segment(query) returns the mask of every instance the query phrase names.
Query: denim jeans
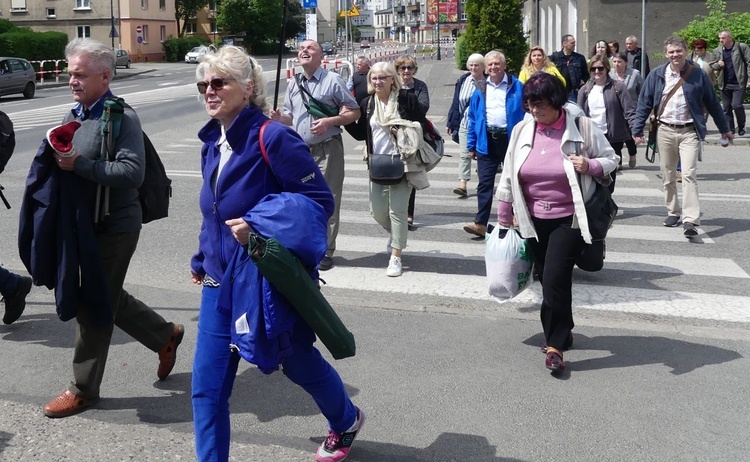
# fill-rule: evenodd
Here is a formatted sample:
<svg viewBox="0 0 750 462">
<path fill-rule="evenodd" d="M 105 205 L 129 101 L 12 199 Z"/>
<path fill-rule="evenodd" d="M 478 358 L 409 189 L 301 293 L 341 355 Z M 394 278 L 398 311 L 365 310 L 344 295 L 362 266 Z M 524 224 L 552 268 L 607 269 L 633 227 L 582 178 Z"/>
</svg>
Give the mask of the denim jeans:
<svg viewBox="0 0 750 462">
<path fill-rule="evenodd" d="M 219 312 L 217 305 L 221 288 L 204 286 L 200 309 L 192 381 L 192 399 L 197 460 L 201 462 L 227 461 L 229 456 L 230 426 L 229 401 L 238 367 L 240 356 L 229 348 L 231 340 L 231 315 Z M 338 433 L 348 430 L 356 419 L 356 409 L 350 399 L 338 374 L 313 345 L 315 334 L 309 326 L 300 320 L 295 326 L 292 339 L 293 351 L 292 356 L 285 358 L 282 364 L 285 375 L 308 392 L 312 397 L 328 421 L 329 428 Z M 264 396 L 257 396 L 262 401 Z"/>
</svg>

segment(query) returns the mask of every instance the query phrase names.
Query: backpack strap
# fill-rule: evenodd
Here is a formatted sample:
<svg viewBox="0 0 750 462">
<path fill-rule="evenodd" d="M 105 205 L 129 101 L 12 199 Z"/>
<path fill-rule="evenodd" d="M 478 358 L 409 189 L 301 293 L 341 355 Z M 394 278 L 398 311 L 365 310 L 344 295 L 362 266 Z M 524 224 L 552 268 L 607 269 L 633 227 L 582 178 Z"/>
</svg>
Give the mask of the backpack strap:
<svg viewBox="0 0 750 462">
<path fill-rule="evenodd" d="M 267 126 L 271 121 L 271 119 L 267 119 L 262 125 L 260 129 L 259 136 L 259 141 L 261 153 L 267 165 L 271 167 L 265 145 L 264 138 L 264 133 Z"/>
</svg>

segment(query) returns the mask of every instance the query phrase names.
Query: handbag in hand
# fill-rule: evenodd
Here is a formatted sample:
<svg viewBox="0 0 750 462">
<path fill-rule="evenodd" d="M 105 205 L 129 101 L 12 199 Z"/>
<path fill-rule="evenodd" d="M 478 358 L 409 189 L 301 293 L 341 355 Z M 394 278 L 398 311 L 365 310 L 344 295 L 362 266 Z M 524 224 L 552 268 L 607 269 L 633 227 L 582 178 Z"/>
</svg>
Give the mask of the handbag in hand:
<svg viewBox="0 0 750 462">
<path fill-rule="evenodd" d="M 370 180 L 374 183 L 384 185 L 392 185 L 400 183 L 405 174 L 404 164 L 401 159 L 399 153 L 393 154 L 371 154 L 368 159 Z"/>
</svg>

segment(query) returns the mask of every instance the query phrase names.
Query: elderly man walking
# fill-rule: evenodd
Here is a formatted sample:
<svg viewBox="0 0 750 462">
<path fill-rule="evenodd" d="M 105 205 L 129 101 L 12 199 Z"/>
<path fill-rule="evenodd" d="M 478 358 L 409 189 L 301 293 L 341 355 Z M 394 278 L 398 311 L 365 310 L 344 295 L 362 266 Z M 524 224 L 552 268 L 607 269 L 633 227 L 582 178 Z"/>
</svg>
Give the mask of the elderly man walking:
<svg viewBox="0 0 750 462">
<path fill-rule="evenodd" d="M 665 189 L 665 198 L 668 214 L 663 224 L 668 227 L 677 227 L 682 217 L 684 237 L 690 238 L 699 234 L 696 228 L 701 223 L 696 170 L 706 132 L 706 120 L 703 114 L 705 106 L 722 134 L 729 139 L 733 138 L 709 78 L 701 69 L 686 61 L 687 45 L 682 37 L 671 36 L 665 40 L 665 54 L 670 62 L 655 69 L 646 79 L 639 98 L 634 125 L 632 130 L 635 141 L 641 144 L 644 140 L 644 127 L 652 111 L 657 115 L 658 128 L 656 141 L 660 156 L 660 166 Z M 678 202 L 676 183 L 676 168 L 679 160 L 682 168 L 682 207 Z"/>
<path fill-rule="evenodd" d="M 477 189 L 478 211 L 475 217 L 474 223 L 464 226 L 465 231 L 476 236 L 484 237 L 488 230 L 487 227 L 492 208 L 495 178 L 503 162 L 508 145 L 509 136 L 515 125 L 523 119 L 522 84 L 517 77 L 506 72 L 506 60 L 503 52 L 492 50 L 485 55 L 484 62 L 488 77 L 485 81 L 479 81 L 469 103 L 468 116 L 467 150 L 473 159 L 477 159 L 477 170 L 479 183 Z"/>
<path fill-rule="evenodd" d="M 719 33 L 720 46 L 713 51 L 715 60 L 710 63 L 711 68 L 718 71 L 717 82 L 721 93 L 722 105 L 726 119 L 732 134 L 735 134 L 735 126 L 734 115 L 737 120 L 737 134 L 743 137 L 746 133 L 746 114 L 743 106 L 748 80 L 748 69 L 750 69 L 750 47 L 746 44 L 734 41 L 732 34 L 728 29 Z"/>
<path fill-rule="evenodd" d="M 645 79 L 650 72 L 650 67 L 648 55 L 640 48 L 638 39 L 633 35 L 626 38 L 626 45 L 628 60 L 628 66 L 641 72 L 643 78 Z"/>
<path fill-rule="evenodd" d="M 335 210 L 328 224 L 328 249 L 318 268 L 323 271 L 331 269 L 334 265 L 332 257 L 335 251 L 339 224 L 340 208 L 345 170 L 344 155 L 341 126 L 346 125 L 359 119 L 360 113 L 359 107 L 343 79 L 337 74 L 322 68 L 323 50 L 318 42 L 308 40 L 299 44 L 298 59 L 304 71 L 289 82 L 282 110 L 276 109 L 271 111 L 270 118 L 294 127 L 297 132 L 310 147 L 312 155 L 323 174 L 334 196 Z"/>
<path fill-rule="evenodd" d="M 113 95 L 109 88 L 115 68 L 115 55 L 110 47 L 91 38 L 72 40 L 66 47 L 65 54 L 68 62 L 69 86 L 76 105 L 64 118 L 63 123 L 69 123 L 78 128 L 72 137 L 72 148 L 64 156 L 48 147 L 35 156 L 32 172 L 38 173 L 34 181 L 60 182 L 80 189 L 80 193 L 67 194 L 76 211 L 78 222 L 60 224 L 54 232 L 47 230 L 50 235 L 61 233 L 63 240 L 73 241 L 84 232 L 91 235 L 89 251 L 79 257 L 81 288 L 72 295 L 77 298 L 77 326 L 73 359 L 73 379 L 67 389 L 44 406 L 44 414 L 52 419 L 75 415 L 95 405 L 100 399 L 100 390 L 114 326 L 119 328 L 159 356 L 157 377 L 163 381 L 171 372 L 176 360 L 176 351 L 184 335 L 184 326 L 167 321 L 152 309 L 123 289 L 123 284 L 140 236 L 142 213 L 137 189 L 143 181 L 145 169 L 145 152 L 141 125 L 135 112 L 127 105 L 123 113 L 111 160 L 101 158 L 102 144 L 101 120 L 105 110 L 105 100 Z M 103 199 L 108 205 L 108 213 L 97 223 L 87 212 L 94 201 L 92 197 L 97 184 L 110 189 Z M 32 173 L 24 201 L 21 228 L 26 228 L 23 217 L 32 216 L 43 223 L 45 218 L 38 214 L 29 213 L 28 207 L 34 207 Z M 66 270 L 66 263 L 60 259 L 58 273 Z M 52 170 L 56 172 L 45 179 L 42 172 Z M 94 292 L 102 292 L 102 297 L 93 301 Z M 64 242 L 63 246 L 80 245 L 80 242 Z M 65 200 L 66 194 L 58 191 L 61 203 Z M 102 282 L 102 287 L 91 281 L 97 278 Z M 58 279 L 55 292 L 62 290 Z M 49 234 L 34 239 L 50 239 Z M 49 258 L 39 254 L 36 258 Z M 19 236 L 27 236 L 22 230 Z"/>
</svg>

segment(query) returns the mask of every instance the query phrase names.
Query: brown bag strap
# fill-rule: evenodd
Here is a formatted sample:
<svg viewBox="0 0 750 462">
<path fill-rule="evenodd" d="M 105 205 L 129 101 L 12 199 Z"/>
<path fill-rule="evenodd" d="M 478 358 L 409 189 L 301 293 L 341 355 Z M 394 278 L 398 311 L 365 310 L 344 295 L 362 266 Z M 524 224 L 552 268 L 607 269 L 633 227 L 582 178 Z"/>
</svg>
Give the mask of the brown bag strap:
<svg viewBox="0 0 750 462">
<path fill-rule="evenodd" d="M 680 77 L 680 79 L 676 85 L 672 89 L 668 94 L 666 98 L 660 107 L 659 112 L 656 118 L 658 122 L 666 107 L 668 102 L 677 91 L 684 83 L 687 78 L 693 70 L 694 66 L 690 64 L 687 64 L 688 68 L 684 75 Z"/>
</svg>

